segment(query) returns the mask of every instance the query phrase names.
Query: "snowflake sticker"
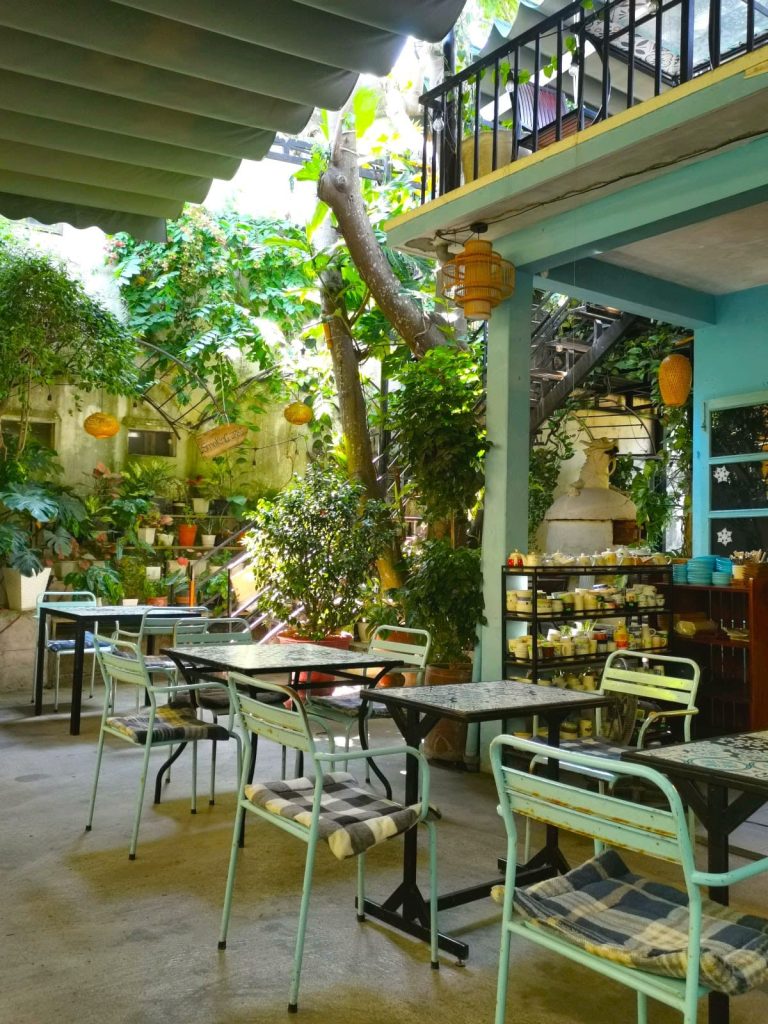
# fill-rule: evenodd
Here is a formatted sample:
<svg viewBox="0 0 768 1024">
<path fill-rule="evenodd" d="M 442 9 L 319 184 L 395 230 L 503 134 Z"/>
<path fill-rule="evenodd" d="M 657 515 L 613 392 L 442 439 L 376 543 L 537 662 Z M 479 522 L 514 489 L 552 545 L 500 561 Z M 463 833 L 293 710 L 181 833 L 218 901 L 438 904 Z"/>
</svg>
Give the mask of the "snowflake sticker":
<svg viewBox="0 0 768 1024">
<path fill-rule="evenodd" d="M 714 471 L 714 477 L 717 482 L 721 484 L 729 483 L 730 479 L 730 472 L 726 466 L 719 466 Z"/>
<path fill-rule="evenodd" d="M 724 546 L 730 545 L 732 541 L 732 533 L 728 528 L 724 528 L 717 533 L 717 539 L 720 544 Z"/>
</svg>

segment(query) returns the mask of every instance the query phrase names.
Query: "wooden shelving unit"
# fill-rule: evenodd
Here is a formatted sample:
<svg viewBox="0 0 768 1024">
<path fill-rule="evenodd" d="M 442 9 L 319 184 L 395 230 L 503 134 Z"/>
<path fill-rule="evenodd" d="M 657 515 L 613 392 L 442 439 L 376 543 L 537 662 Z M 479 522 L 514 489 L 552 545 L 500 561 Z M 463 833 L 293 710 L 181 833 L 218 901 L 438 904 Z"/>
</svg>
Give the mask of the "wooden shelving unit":
<svg viewBox="0 0 768 1024">
<path fill-rule="evenodd" d="M 722 632 L 703 632 L 689 638 L 672 631 L 672 653 L 694 659 L 701 666 L 702 674 L 697 701 L 700 711 L 696 725 L 697 736 L 768 729 L 768 579 L 744 580 L 744 585 L 726 587 L 673 585 L 673 602 L 677 620 L 708 619 L 720 626 L 740 628 L 744 624 L 749 634 L 748 640 L 732 639 Z"/>
</svg>

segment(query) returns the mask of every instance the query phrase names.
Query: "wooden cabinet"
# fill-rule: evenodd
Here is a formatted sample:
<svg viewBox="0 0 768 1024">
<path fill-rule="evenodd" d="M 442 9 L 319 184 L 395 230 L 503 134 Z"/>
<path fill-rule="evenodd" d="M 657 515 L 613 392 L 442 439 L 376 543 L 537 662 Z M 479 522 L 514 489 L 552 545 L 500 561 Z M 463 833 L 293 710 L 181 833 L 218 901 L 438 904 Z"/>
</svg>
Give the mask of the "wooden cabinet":
<svg viewBox="0 0 768 1024">
<path fill-rule="evenodd" d="M 768 579 L 744 580 L 744 585 L 725 587 L 678 585 L 672 587 L 676 622 L 714 623 L 717 629 L 700 629 L 692 636 L 682 636 L 676 629 L 673 633 L 673 653 L 693 659 L 700 665 L 702 672 L 697 702 L 700 713 L 694 727 L 697 736 L 768 729 Z M 747 634 L 746 638 L 732 638 L 724 630 L 739 630 L 743 627 Z"/>
</svg>

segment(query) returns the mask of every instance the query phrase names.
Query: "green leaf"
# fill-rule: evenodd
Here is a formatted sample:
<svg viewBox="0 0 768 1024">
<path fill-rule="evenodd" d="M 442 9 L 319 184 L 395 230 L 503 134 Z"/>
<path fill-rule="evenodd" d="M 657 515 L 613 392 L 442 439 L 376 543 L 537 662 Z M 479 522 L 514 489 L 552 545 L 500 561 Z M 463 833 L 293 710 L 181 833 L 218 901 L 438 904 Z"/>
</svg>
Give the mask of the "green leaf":
<svg viewBox="0 0 768 1024">
<path fill-rule="evenodd" d="M 368 86 L 361 86 L 355 91 L 352 101 L 352 107 L 355 119 L 356 137 L 361 138 L 374 123 L 379 103 L 379 95 L 378 91 Z"/>
<path fill-rule="evenodd" d="M 328 206 L 323 201 L 319 200 L 309 221 L 306 228 L 307 241 L 311 241 L 314 234 L 326 219 L 330 211 Z"/>
</svg>

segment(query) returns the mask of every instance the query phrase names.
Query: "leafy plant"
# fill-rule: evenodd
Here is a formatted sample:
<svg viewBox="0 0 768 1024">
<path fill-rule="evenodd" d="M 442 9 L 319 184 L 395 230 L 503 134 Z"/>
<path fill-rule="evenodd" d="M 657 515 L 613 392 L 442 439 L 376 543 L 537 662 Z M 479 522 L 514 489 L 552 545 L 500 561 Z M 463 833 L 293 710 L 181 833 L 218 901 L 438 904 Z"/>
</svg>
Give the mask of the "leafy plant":
<svg viewBox="0 0 768 1024">
<path fill-rule="evenodd" d="M 123 598 L 123 583 L 119 573 L 114 566 L 100 566 L 81 562 L 81 568 L 67 574 L 64 579 L 65 583 L 76 590 L 89 590 L 98 597 L 105 598 L 112 604 L 118 603 Z"/>
<path fill-rule="evenodd" d="M 487 440 L 478 407 L 483 391 L 477 360 L 473 353 L 444 347 L 431 350 L 420 361 L 407 363 L 398 374 L 401 388 L 392 394 L 390 402 L 390 422 L 402 465 L 411 475 L 413 488 L 428 522 L 458 519 L 466 521 L 467 511 L 475 505 L 484 481 L 483 471 Z"/>
<path fill-rule="evenodd" d="M 363 502 L 364 487 L 327 468 L 313 466 L 301 481 L 272 500 L 259 501 L 254 517 L 255 527 L 245 536 L 257 589 L 264 589 L 260 605 L 278 621 L 287 621 L 300 602 L 304 609 L 296 631 L 303 638 L 320 639 L 351 624 L 358 617 L 363 598 L 363 589 L 374 570 L 375 560 L 390 539 L 391 528 L 385 507 L 377 501 Z"/>
<path fill-rule="evenodd" d="M 116 564 L 117 571 L 122 587 L 124 596 L 133 599 L 141 598 L 146 574 L 144 562 L 138 557 L 132 555 L 120 558 Z"/>
<path fill-rule="evenodd" d="M 430 660 L 435 663 L 465 663 L 477 640 L 476 626 L 485 623 L 480 554 L 480 549 L 464 548 L 452 548 L 447 540 L 427 540 L 417 548 L 410 560 L 407 582 L 398 592 L 397 597 L 404 607 L 406 626 L 429 630 L 432 640 Z"/>
</svg>

